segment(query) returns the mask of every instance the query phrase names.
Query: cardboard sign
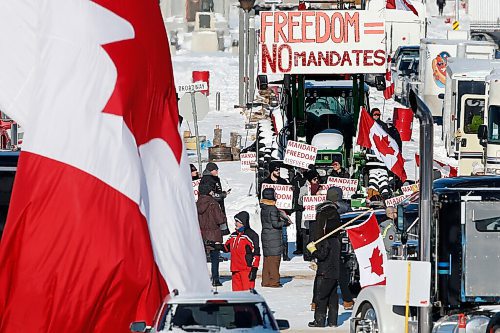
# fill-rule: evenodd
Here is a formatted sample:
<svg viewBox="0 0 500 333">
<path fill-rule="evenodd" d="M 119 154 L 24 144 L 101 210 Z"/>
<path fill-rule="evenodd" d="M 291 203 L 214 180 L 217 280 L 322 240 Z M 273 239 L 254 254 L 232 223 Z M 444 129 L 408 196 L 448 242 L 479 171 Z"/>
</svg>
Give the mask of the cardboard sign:
<svg viewBox="0 0 500 333">
<path fill-rule="evenodd" d="M 248 153 L 244 153 L 240 154 L 241 167 L 241 171 L 244 172 L 252 172 L 255 170 L 252 166 L 256 164 L 256 153 L 254 152 L 250 152 Z"/>
<path fill-rule="evenodd" d="M 268 184 L 262 184 L 262 191 L 266 188 L 273 188 L 275 191 L 276 199 L 277 199 L 276 203 L 276 207 L 280 209 L 292 209 L 293 203 L 293 190 L 291 185 Z"/>
<path fill-rule="evenodd" d="M 404 195 L 408 195 L 408 196 L 419 191 L 419 183 L 415 183 L 415 184 L 404 186 L 401 187 L 401 189 Z"/>
<path fill-rule="evenodd" d="M 285 153 L 284 164 L 285 164 L 302 168 L 307 169 L 311 164 L 315 164 L 316 157 L 317 153 L 317 148 L 311 145 L 294 141 L 288 141 Z"/>
<path fill-rule="evenodd" d="M 410 195 L 404 195 L 404 194 L 399 196 L 391 198 L 385 200 L 385 203 L 386 207 L 394 207 L 406 199 L 410 197 Z"/>
<path fill-rule="evenodd" d="M 201 179 L 197 179 L 199 180 L 192 181 L 193 190 L 195 199 L 196 202 L 198 199 L 199 192 L 198 189 L 199 185 L 201 181 Z"/>
<path fill-rule="evenodd" d="M 304 196 L 303 199 L 303 205 L 304 209 L 302 219 L 305 220 L 315 220 L 316 218 L 316 206 L 326 200 L 326 195 L 316 195 L 312 196 Z"/>
<path fill-rule="evenodd" d="M 341 188 L 343 192 L 343 199 L 350 199 L 352 195 L 356 192 L 358 185 L 358 179 L 354 179 L 335 177 L 329 177 L 327 181 L 327 183 L 337 187 Z"/>
<path fill-rule="evenodd" d="M 378 12 L 360 11 L 308 11 L 287 11 L 261 12 L 261 28 L 259 57 L 261 73 L 300 74 L 343 74 L 366 73 L 386 73 L 385 21 Z"/>
</svg>

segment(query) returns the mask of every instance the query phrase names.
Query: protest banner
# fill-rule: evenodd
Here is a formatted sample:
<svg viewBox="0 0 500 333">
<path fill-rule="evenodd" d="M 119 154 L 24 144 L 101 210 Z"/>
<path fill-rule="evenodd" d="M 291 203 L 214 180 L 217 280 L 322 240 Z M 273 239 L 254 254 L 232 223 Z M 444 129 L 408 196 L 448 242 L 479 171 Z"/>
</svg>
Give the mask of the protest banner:
<svg viewBox="0 0 500 333">
<path fill-rule="evenodd" d="M 343 192 L 343 199 L 350 199 L 353 194 L 355 194 L 358 186 L 358 179 L 354 179 L 335 177 L 328 177 L 327 184 L 337 187 L 341 188 Z"/>
<path fill-rule="evenodd" d="M 302 219 L 305 220 L 315 220 L 316 218 L 316 206 L 320 203 L 324 202 L 326 200 L 326 196 L 324 195 L 314 195 L 312 196 L 304 196 L 303 199 L 303 205 L 304 209 Z"/>
<path fill-rule="evenodd" d="M 341 10 L 323 11 L 306 10 L 308 11 L 285 11 L 261 12 L 260 53 L 259 51 L 260 70 L 262 74 L 333 74 L 386 73 L 386 67 L 385 20 L 381 18 L 379 13 L 367 11 L 345 11 Z"/>
<path fill-rule="evenodd" d="M 248 153 L 244 153 L 240 154 L 241 170 L 243 172 L 252 172 L 254 171 L 254 167 L 253 167 L 256 163 L 256 152 L 250 152 Z"/>
<path fill-rule="evenodd" d="M 419 183 L 415 183 L 415 184 L 408 185 L 406 186 L 402 186 L 401 189 L 404 195 L 410 195 L 419 191 Z"/>
<path fill-rule="evenodd" d="M 284 164 L 298 167 L 306 169 L 312 164 L 314 165 L 315 163 L 317 152 L 317 148 L 311 145 L 290 140 L 288 141 L 285 153 Z"/>
<path fill-rule="evenodd" d="M 385 203 L 386 207 L 394 207 L 406 199 L 410 197 L 410 195 L 404 195 L 404 194 L 399 196 L 391 198 L 385 200 Z"/>
<path fill-rule="evenodd" d="M 262 190 L 266 189 L 267 188 L 272 188 L 275 190 L 276 202 L 276 207 L 280 209 L 292 209 L 293 201 L 293 190 L 291 185 L 268 184 L 262 184 Z"/>
<path fill-rule="evenodd" d="M 201 179 L 197 179 L 199 180 L 192 181 L 192 185 L 195 199 L 196 202 L 198 199 L 199 192 L 198 189 L 199 185 L 201 181 Z"/>
</svg>

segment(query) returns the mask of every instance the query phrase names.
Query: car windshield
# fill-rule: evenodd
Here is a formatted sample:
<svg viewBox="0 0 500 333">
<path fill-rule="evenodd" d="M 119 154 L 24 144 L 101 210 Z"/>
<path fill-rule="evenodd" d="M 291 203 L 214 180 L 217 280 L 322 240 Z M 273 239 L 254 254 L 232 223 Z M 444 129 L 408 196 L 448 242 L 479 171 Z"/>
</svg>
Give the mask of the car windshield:
<svg viewBox="0 0 500 333">
<path fill-rule="evenodd" d="M 277 330 L 269 315 L 269 311 L 267 307 L 264 303 L 207 303 L 205 304 L 179 304 L 169 307 L 170 311 L 167 311 L 165 318 L 162 318 L 162 324 L 159 328 L 159 331 L 166 329 L 174 331 L 199 332 L 210 332 L 231 329 L 248 329 L 257 328 L 261 330 Z M 166 325 L 167 321 L 171 324 Z"/>
</svg>

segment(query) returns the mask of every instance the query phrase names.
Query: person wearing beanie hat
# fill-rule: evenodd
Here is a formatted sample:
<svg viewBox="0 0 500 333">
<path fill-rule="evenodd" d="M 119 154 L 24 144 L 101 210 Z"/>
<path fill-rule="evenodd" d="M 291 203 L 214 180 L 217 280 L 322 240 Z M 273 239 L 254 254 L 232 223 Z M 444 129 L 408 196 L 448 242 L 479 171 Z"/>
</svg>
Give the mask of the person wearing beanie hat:
<svg viewBox="0 0 500 333">
<path fill-rule="evenodd" d="M 269 171 L 270 173 L 268 177 L 262 181 L 261 187 L 261 191 L 259 191 L 259 195 L 262 190 L 262 184 L 269 184 L 274 185 L 272 184 L 283 185 L 289 185 L 289 182 L 283 178 L 280 177 L 281 162 L 275 160 L 269 163 Z M 283 227 L 282 231 L 283 245 L 284 246 L 283 251 L 283 261 L 289 261 L 291 260 L 288 255 L 288 244 L 287 229 Z M 285 211 L 288 215 L 291 214 L 291 211 Z"/>
<path fill-rule="evenodd" d="M 203 184 L 207 184 L 213 187 L 214 189 L 212 196 L 219 204 L 223 213 L 226 214 L 224 200 L 230 192 L 232 190 L 223 191 L 220 178 L 218 172 L 219 168 L 215 163 L 209 162 L 206 166 L 204 171 L 203 171 L 200 183 L 200 187 Z M 223 235 L 228 235 L 229 231 L 227 223 L 220 226 L 221 227 Z"/>
<path fill-rule="evenodd" d="M 192 180 L 193 181 L 200 179 L 199 173 L 195 165 L 194 164 L 190 164 L 190 168 Z"/>
<path fill-rule="evenodd" d="M 298 205 L 303 206 L 303 202 L 304 196 L 309 195 L 317 195 L 319 191 L 320 187 L 319 178 L 319 174 L 313 166 L 312 168 L 305 172 L 306 183 L 300 188 L 298 199 Z M 302 234 L 303 240 L 302 242 L 303 246 L 303 250 L 304 260 L 311 261 L 312 259 L 309 252 L 306 250 L 305 246 L 309 243 L 310 233 L 310 225 L 315 222 L 313 221 L 302 218 L 301 223 Z"/>
<path fill-rule="evenodd" d="M 332 168 L 329 173 L 329 176 L 333 177 L 346 178 L 350 178 L 350 176 L 346 169 L 342 167 L 341 162 L 342 164 L 342 157 L 338 155 L 334 155 L 332 159 Z"/>
<path fill-rule="evenodd" d="M 318 268 L 316 272 L 313 294 L 313 300 L 315 307 L 314 320 L 307 325 L 310 327 L 325 327 L 327 324 L 331 327 L 336 327 L 338 323 L 338 297 L 337 290 L 340 273 L 340 241 L 337 234 L 332 235 L 321 242 L 317 244 L 314 243 L 329 232 L 334 230 L 341 226 L 340 217 L 337 208 L 336 202 L 341 199 L 338 191 L 334 188 L 330 188 L 327 192 L 327 200 L 317 206 L 316 211 L 316 222 L 311 225 L 311 243 L 307 244 L 307 249 L 317 261 Z M 327 318 L 327 309 L 328 311 L 328 321 Z"/>
<path fill-rule="evenodd" d="M 232 275 L 232 291 L 243 291 L 255 288 L 255 282 L 260 260 L 260 244 L 258 235 L 250 226 L 250 218 L 249 213 L 245 211 L 241 211 L 234 216 L 235 226 L 236 231 L 232 233 L 224 245 L 220 244 L 215 245 L 225 252 L 230 252 L 231 258 L 230 268 Z"/>
<path fill-rule="evenodd" d="M 222 243 L 222 238 L 221 225 L 227 224 L 226 216 L 222 211 L 219 204 L 212 196 L 215 188 L 210 184 L 199 184 L 199 195 L 196 204 L 198 215 L 198 220 L 200 227 L 202 238 L 206 246 L 206 250 L 210 256 L 212 279 L 212 283 L 214 286 L 218 286 L 222 285 L 219 280 L 219 257 L 220 251 L 209 245 L 209 243 Z"/>
<path fill-rule="evenodd" d="M 262 276 L 262 287 L 281 287 L 280 280 L 279 269 L 281 258 L 283 251 L 283 242 L 282 231 L 283 227 L 286 227 L 286 223 L 284 219 L 280 217 L 280 213 L 276 205 L 276 198 L 274 188 L 265 188 L 262 192 L 262 198 L 260 202 L 261 212 L 261 220 L 262 230 L 261 235 L 263 252 L 264 258 Z"/>
</svg>

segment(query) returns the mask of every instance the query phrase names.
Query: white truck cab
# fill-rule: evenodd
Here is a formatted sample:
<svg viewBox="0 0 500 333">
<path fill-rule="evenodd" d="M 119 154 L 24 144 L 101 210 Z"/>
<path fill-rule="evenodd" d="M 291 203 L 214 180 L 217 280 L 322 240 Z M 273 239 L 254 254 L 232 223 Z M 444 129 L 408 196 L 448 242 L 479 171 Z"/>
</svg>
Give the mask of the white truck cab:
<svg viewBox="0 0 500 333">
<path fill-rule="evenodd" d="M 500 70 L 494 70 L 486 79 L 486 87 L 488 99 L 487 106 L 487 110 L 485 113 L 485 124 L 478 132 L 478 137 L 485 148 L 485 173 L 492 175 L 500 175 Z"/>
<path fill-rule="evenodd" d="M 485 108 L 488 98 L 486 91 L 486 77 L 495 69 L 500 67 L 500 60 L 472 59 L 449 58 L 446 73 L 446 84 L 443 107 L 443 136 L 448 156 L 457 159 L 459 163 L 459 175 L 471 175 L 474 164 L 483 163 L 483 148 L 478 137 L 479 127 L 485 123 Z"/>
</svg>

